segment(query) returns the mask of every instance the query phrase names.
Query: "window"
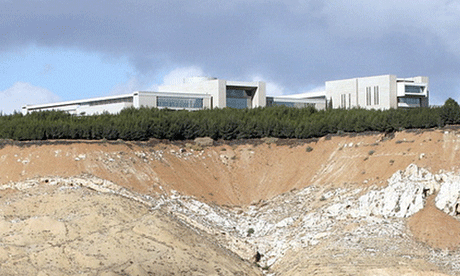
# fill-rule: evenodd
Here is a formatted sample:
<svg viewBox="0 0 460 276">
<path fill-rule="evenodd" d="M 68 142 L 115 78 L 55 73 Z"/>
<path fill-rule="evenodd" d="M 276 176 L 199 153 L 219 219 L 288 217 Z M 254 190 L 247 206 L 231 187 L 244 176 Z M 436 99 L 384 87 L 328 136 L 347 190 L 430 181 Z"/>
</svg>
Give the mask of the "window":
<svg viewBox="0 0 460 276">
<path fill-rule="evenodd" d="M 227 89 L 226 92 L 226 106 L 232 108 L 242 109 L 247 108 L 252 106 L 252 97 L 253 91 L 250 91 L 242 89 Z"/>
<path fill-rule="evenodd" d="M 420 106 L 421 104 L 421 100 L 422 99 L 418 98 L 402 97 L 400 98 L 398 98 L 398 103 L 405 103 L 409 105 L 416 106 Z"/>
<path fill-rule="evenodd" d="M 366 105 L 370 106 L 372 104 L 371 97 L 372 96 L 371 93 L 371 87 L 366 87 Z"/>
<path fill-rule="evenodd" d="M 227 92 L 227 98 L 247 98 L 248 96 L 247 92 L 246 90 L 238 89 L 227 89 L 226 94 Z"/>
<path fill-rule="evenodd" d="M 273 97 L 266 97 L 266 105 L 267 107 L 274 106 L 274 101 Z"/>
<path fill-rule="evenodd" d="M 285 101 L 285 102 L 280 101 L 276 101 L 272 104 L 274 105 L 277 106 L 275 105 L 281 106 L 279 105 L 290 107 L 300 108 L 304 108 L 310 106 L 314 107 L 317 106 L 313 103 L 294 102 L 289 102 Z"/>
<path fill-rule="evenodd" d="M 423 87 L 421 86 L 410 85 L 406 85 L 405 88 L 405 93 L 423 93 Z"/>
<path fill-rule="evenodd" d="M 230 108 L 244 109 L 250 107 L 249 102 L 250 104 L 250 100 L 243 98 L 227 98 L 226 101 L 226 106 Z"/>
<path fill-rule="evenodd" d="M 341 108 L 346 108 L 346 94 L 341 94 Z"/>
<path fill-rule="evenodd" d="M 378 86 L 374 86 L 374 105 L 379 105 L 379 88 Z"/>
<path fill-rule="evenodd" d="M 172 97 L 157 97 L 157 107 L 176 108 L 203 108 L 203 98 L 192 98 Z"/>
<path fill-rule="evenodd" d="M 110 99 L 95 101 L 91 101 L 80 104 L 83 105 L 87 105 L 92 106 L 110 104 L 128 102 L 126 103 L 131 103 L 133 102 L 133 98 L 131 95 L 130 97 L 118 98 L 114 99 Z"/>
</svg>

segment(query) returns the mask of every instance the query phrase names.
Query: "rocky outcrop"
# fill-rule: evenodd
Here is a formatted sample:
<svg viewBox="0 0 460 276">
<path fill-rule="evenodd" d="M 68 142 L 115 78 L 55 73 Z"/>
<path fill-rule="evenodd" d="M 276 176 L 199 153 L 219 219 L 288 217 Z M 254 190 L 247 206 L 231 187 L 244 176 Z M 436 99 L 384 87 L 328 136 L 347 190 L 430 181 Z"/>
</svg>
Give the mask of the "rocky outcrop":
<svg viewBox="0 0 460 276">
<path fill-rule="evenodd" d="M 436 198 L 435 204 L 437 208 L 441 210 L 450 215 L 456 215 L 460 214 L 460 176 L 456 175 L 448 174 L 444 174 L 438 177 L 442 185 Z"/>
<path fill-rule="evenodd" d="M 381 190 L 372 190 L 362 196 L 358 200 L 358 204 L 355 208 L 351 210 L 351 215 L 356 216 L 361 216 L 376 215 L 405 218 L 410 216 L 417 212 L 423 208 L 426 197 L 436 192 L 440 189 L 442 176 L 441 177 L 433 175 L 425 169 L 419 168 L 415 165 L 411 164 L 403 171 L 396 172 L 388 181 L 388 186 Z"/>
<path fill-rule="evenodd" d="M 281 195 L 267 202 L 261 202 L 244 210 L 236 208 L 227 209 L 209 205 L 198 201 L 190 197 L 178 195 L 164 200 L 163 208 L 206 226 L 201 229 L 212 228 L 212 233 L 221 232 L 227 234 L 221 239 L 221 243 L 244 258 L 250 258 L 256 252 L 262 252 L 261 264 L 271 267 L 286 254 L 287 250 L 315 246 L 322 241 L 335 235 L 340 228 L 350 223 L 367 226 L 360 227 L 356 235 L 358 240 L 373 237 L 385 237 L 393 239 L 399 235 L 404 235 L 404 222 L 400 219 L 409 217 L 423 208 L 427 197 L 438 192 L 437 204 L 442 203 L 446 211 L 454 210 L 459 201 L 452 196 L 445 199 L 444 193 L 457 195 L 458 191 L 455 185 L 458 176 L 451 174 L 433 174 L 424 169 L 412 164 L 405 169 L 397 172 L 388 180 L 388 186 L 382 189 L 370 188 L 366 190 L 360 189 L 330 189 L 325 192 L 324 187 L 311 186 L 299 191 L 295 191 Z"/>
</svg>

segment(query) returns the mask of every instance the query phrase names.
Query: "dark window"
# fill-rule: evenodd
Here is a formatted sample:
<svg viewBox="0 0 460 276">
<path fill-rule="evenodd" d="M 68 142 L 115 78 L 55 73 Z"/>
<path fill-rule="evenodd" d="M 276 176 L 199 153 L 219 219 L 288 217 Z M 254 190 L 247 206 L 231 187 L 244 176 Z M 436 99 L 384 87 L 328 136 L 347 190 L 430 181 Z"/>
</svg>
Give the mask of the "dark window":
<svg viewBox="0 0 460 276">
<path fill-rule="evenodd" d="M 379 88 L 378 86 L 374 86 L 374 105 L 379 105 Z"/>
<path fill-rule="evenodd" d="M 227 107 L 240 109 L 248 108 L 252 107 L 252 97 L 253 91 L 246 90 L 242 89 L 227 89 L 226 94 L 226 105 Z"/>
<path fill-rule="evenodd" d="M 273 97 L 266 97 L 266 106 L 269 107 L 274 105 L 274 101 Z"/>
<path fill-rule="evenodd" d="M 421 86 L 410 85 L 406 85 L 405 88 L 405 92 L 408 93 L 423 93 L 423 87 Z"/>
<path fill-rule="evenodd" d="M 366 87 L 366 105 L 368 105 L 368 106 L 372 104 L 371 93 L 371 87 Z"/>
<path fill-rule="evenodd" d="M 421 102 L 421 100 L 422 99 L 418 98 L 403 97 L 399 98 L 398 97 L 398 102 L 401 103 L 405 103 L 409 105 L 411 105 L 420 106 Z"/>
<path fill-rule="evenodd" d="M 272 104 L 275 105 L 276 105 L 299 108 L 304 108 L 310 106 L 316 107 L 314 103 L 293 102 L 289 102 L 285 101 L 286 102 L 280 101 L 276 101 Z"/>
<path fill-rule="evenodd" d="M 193 98 L 171 97 L 157 97 L 157 107 L 176 108 L 203 108 L 203 99 L 201 98 Z"/>
<path fill-rule="evenodd" d="M 250 107 L 250 100 L 249 100 L 245 98 L 227 98 L 226 101 L 226 106 L 232 108 L 242 109 Z"/>
<path fill-rule="evenodd" d="M 87 105 L 85 104 L 92 106 L 109 104 L 120 103 L 124 102 L 131 103 L 133 102 L 133 97 L 125 97 L 123 98 L 111 99 L 95 101 L 92 101 L 81 103 L 81 105 Z"/>
</svg>

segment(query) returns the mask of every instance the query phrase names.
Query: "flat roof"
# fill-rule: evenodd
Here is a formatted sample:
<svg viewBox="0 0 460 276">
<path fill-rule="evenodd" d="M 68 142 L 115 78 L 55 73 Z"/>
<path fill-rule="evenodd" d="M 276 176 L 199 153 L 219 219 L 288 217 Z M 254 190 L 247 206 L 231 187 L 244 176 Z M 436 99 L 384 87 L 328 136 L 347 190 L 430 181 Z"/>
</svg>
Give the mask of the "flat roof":
<svg viewBox="0 0 460 276">
<path fill-rule="evenodd" d="M 252 82 L 236 81 L 226 81 L 226 85 L 229 86 L 240 87 L 257 88 L 259 86 L 259 82 L 257 81 Z"/>
<path fill-rule="evenodd" d="M 118 99 L 130 97 L 133 97 L 133 93 L 129 93 L 131 94 L 126 94 L 110 96 L 102 97 L 92 98 L 77 100 L 68 101 L 52 103 L 45 104 L 31 105 L 26 105 L 22 107 L 22 109 L 29 108 L 45 108 L 62 106 L 73 105 L 90 102 L 100 101 L 107 100 Z"/>
<path fill-rule="evenodd" d="M 312 98 L 325 97 L 326 95 L 326 91 L 315 91 L 313 92 L 308 92 L 297 94 L 286 95 L 278 96 L 272 96 L 273 98 L 286 99 L 303 99 Z"/>
</svg>

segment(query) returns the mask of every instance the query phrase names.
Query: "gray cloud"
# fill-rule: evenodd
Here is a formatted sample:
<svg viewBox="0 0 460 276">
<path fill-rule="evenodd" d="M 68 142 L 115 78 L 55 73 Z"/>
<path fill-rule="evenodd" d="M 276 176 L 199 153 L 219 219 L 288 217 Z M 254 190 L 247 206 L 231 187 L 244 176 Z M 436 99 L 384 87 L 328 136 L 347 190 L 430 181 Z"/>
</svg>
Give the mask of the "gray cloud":
<svg viewBox="0 0 460 276">
<path fill-rule="evenodd" d="M 404 77 L 416 75 L 428 75 L 431 79 L 431 90 L 445 97 L 433 97 L 442 101 L 448 97 L 460 98 L 460 78 L 457 73 L 460 69 L 460 35 L 460 1 L 429 0 L 421 1 L 398 1 L 394 0 L 375 2 L 365 0 L 349 1 L 342 0 L 332 1 L 262 1 L 122 1 L 118 0 L 106 1 L 33 1 L 17 0 L 0 2 L 0 51 L 31 44 L 47 46 L 75 47 L 85 51 L 95 51 L 111 56 L 128 56 L 140 73 L 149 73 L 167 68 L 197 66 L 217 77 L 241 79 L 251 75 L 262 75 L 293 92 L 300 92 L 307 87 L 323 85 L 326 80 L 389 73 Z"/>
</svg>

